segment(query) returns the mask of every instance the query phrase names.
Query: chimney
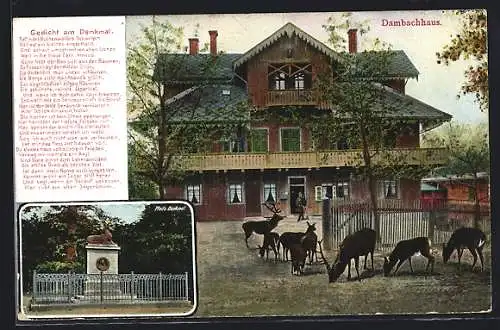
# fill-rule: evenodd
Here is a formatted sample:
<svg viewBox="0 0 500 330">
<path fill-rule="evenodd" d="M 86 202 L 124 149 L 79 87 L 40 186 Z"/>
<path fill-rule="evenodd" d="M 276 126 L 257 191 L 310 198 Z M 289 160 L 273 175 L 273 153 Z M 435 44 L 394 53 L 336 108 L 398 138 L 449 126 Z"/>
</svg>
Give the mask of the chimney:
<svg viewBox="0 0 500 330">
<path fill-rule="evenodd" d="M 357 29 L 349 29 L 348 32 L 348 47 L 349 53 L 357 53 Z"/>
<path fill-rule="evenodd" d="M 215 30 L 211 30 L 210 32 L 209 30 L 210 40 L 210 51 L 211 55 L 217 55 L 217 40 L 218 32 Z"/>
<path fill-rule="evenodd" d="M 189 54 L 192 55 L 197 55 L 199 50 L 199 39 L 197 38 L 189 38 Z"/>
</svg>

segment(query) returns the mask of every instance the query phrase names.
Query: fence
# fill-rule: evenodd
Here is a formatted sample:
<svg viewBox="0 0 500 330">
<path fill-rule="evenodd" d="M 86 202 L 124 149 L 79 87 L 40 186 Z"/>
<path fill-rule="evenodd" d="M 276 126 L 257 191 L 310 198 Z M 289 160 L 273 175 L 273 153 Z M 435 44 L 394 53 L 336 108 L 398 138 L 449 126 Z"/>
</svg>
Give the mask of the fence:
<svg viewBox="0 0 500 330">
<path fill-rule="evenodd" d="M 461 227 L 472 227 L 474 223 L 475 212 L 474 205 L 467 201 L 439 201 L 435 200 L 431 202 L 422 200 L 409 201 L 395 200 L 383 200 L 378 203 L 380 240 L 377 244 L 377 249 L 386 252 L 392 250 L 396 243 L 402 240 L 422 236 L 429 237 L 434 247 L 448 241 L 453 231 Z M 330 200 L 323 200 L 324 206 L 323 213 L 327 212 L 323 222 L 326 248 L 336 248 L 346 236 L 362 228 L 375 228 L 372 204 L 368 202 L 346 200 L 336 201 L 329 205 Z M 491 219 L 489 205 L 481 204 L 479 211 L 479 226 L 486 234 L 490 232 Z"/>
<path fill-rule="evenodd" d="M 135 303 L 151 303 L 171 301 L 189 301 L 188 273 L 182 274 L 85 274 L 68 273 L 64 274 L 40 273 L 34 272 L 33 277 L 33 291 L 32 304 L 74 304 L 81 303 L 90 304 Z"/>
</svg>

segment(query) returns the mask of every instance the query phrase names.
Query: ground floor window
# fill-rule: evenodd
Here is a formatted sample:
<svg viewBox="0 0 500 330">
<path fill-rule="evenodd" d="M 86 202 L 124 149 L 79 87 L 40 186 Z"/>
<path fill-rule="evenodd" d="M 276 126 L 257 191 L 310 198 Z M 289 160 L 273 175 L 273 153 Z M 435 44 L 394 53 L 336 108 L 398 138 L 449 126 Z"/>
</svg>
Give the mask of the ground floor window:
<svg viewBox="0 0 500 330">
<path fill-rule="evenodd" d="M 243 203 L 243 185 L 240 183 L 235 183 L 233 184 L 229 184 L 227 193 L 228 203 L 229 204 L 238 204 Z"/>
<path fill-rule="evenodd" d="M 395 199 L 399 198 L 399 180 L 393 179 L 386 179 L 381 182 L 381 193 L 378 195 L 383 199 Z"/>
<path fill-rule="evenodd" d="M 276 184 L 272 183 L 267 183 L 265 184 L 264 185 L 264 191 L 263 193 L 264 201 L 268 203 L 276 203 L 277 201 L 277 191 Z"/>
<path fill-rule="evenodd" d="M 201 184 L 188 184 L 185 188 L 185 196 L 186 200 L 189 200 L 193 205 L 201 204 Z"/>
<path fill-rule="evenodd" d="M 340 181 L 336 183 L 325 183 L 320 186 L 315 186 L 315 200 L 320 201 L 327 198 L 334 199 L 348 199 L 350 195 L 349 194 L 349 181 Z"/>
</svg>

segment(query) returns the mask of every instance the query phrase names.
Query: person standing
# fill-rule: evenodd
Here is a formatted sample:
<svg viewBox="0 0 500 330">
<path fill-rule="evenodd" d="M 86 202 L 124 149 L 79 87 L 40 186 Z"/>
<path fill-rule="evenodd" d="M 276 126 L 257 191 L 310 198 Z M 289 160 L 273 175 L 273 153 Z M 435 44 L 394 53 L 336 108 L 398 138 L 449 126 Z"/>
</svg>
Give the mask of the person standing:
<svg viewBox="0 0 500 330">
<path fill-rule="evenodd" d="M 299 213 L 299 215 L 297 221 L 298 222 L 306 218 L 304 217 L 305 213 L 306 201 L 302 192 L 299 192 L 298 196 L 296 200 L 296 205 L 298 209 Z"/>
</svg>

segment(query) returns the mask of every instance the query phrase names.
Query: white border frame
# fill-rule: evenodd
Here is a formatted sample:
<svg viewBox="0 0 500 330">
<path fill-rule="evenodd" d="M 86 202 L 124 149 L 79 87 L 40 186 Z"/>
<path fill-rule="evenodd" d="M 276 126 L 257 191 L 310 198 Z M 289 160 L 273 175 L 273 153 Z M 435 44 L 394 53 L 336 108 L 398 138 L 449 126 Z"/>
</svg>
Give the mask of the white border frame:
<svg viewBox="0 0 500 330">
<path fill-rule="evenodd" d="M 20 299 L 16 307 L 17 321 L 35 321 L 41 319 L 71 319 L 94 318 L 126 318 L 149 317 L 171 317 L 192 316 L 197 309 L 198 304 L 197 268 L 196 249 L 196 223 L 194 210 L 189 202 L 182 200 L 171 200 L 169 201 L 107 201 L 85 202 L 66 202 L 52 203 L 48 202 L 44 203 L 27 203 L 18 208 L 17 215 L 17 221 L 19 238 L 17 255 L 20 257 L 17 259 L 22 261 L 22 225 L 20 215 L 24 208 L 31 206 L 50 206 L 73 205 L 99 205 L 122 204 L 172 204 L 176 205 L 183 204 L 187 206 L 191 214 L 192 223 L 191 230 L 192 239 L 193 277 L 193 307 L 189 311 L 184 313 L 130 314 L 62 314 L 40 315 L 27 315 L 23 307 L 23 291 L 22 262 L 19 262 L 19 271 L 17 275 L 18 282 L 16 288 L 16 294 Z"/>
</svg>

